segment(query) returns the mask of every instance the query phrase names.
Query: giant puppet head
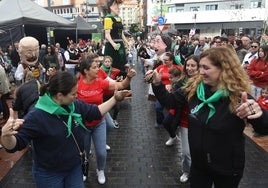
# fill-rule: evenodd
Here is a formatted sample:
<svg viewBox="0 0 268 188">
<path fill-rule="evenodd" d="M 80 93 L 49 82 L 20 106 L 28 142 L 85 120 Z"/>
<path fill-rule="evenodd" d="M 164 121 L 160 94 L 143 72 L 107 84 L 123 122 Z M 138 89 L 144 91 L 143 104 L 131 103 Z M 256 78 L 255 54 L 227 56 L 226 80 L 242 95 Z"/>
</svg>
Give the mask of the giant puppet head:
<svg viewBox="0 0 268 188">
<path fill-rule="evenodd" d="M 118 9 L 118 5 L 124 2 L 122 1 L 124 0 L 98 0 L 96 1 L 98 6 L 99 10 L 103 15 L 104 17 L 106 14 L 110 14 L 113 10 L 115 6 L 117 10 Z"/>
<path fill-rule="evenodd" d="M 170 51 L 171 47 L 171 44 L 172 42 L 169 36 L 167 35 L 160 34 L 156 35 L 156 36 L 154 40 L 154 47 L 157 55 L 159 56 L 165 53 L 166 52 Z"/>
<path fill-rule="evenodd" d="M 21 62 L 26 64 L 30 66 L 33 66 L 37 63 L 39 55 L 39 44 L 38 40 L 33 37 L 25 37 L 21 39 L 19 43 L 19 47 L 18 50 L 21 61 Z"/>
</svg>

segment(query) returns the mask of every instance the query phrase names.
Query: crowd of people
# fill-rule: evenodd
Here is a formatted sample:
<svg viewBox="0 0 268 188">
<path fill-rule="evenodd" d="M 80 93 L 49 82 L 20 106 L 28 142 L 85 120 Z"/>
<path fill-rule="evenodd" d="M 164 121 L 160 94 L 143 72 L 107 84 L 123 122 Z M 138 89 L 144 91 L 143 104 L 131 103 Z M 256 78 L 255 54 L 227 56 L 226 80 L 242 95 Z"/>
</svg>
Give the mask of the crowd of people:
<svg viewBox="0 0 268 188">
<path fill-rule="evenodd" d="M 137 74 L 133 66 L 144 74 L 145 81 L 148 82 L 148 100 L 154 100 L 156 117 L 154 124 L 156 128 L 163 126 L 166 130 L 169 138 L 164 144 L 169 147 L 175 145 L 180 138 L 182 158 L 181 165 L 182 173 L 178 179 L 183 183 L 190 181 L 191 187 L 238 187 L 243 174 L 245 158 L 243 129 L 250 124 L 253 128 L 256 136 L 268 134 L 268 67 L 268 44 L 267 38 L 264 34 L 261 39 L 255 39 L 245 35 L 237 37 L 217 36 L 211 38 L 196 34 L 192 37 L 175 35 L 165 31 L 154 35 L 150 35 L 145 39 L 124 35 L 122 21 L 118 15 L 120 2 L 114 1 L 107 1 L 106 8 L 107 13 L 104 20 L 105 39 L 96 44 L 93 40 L 78 39 L 77 43 L 68 38 L 69 45 L 63 49 L 59 42 L 54 45 L 39 44 L 38 40 L 32 37 L 25 37 L 12 45 L 8 45 L 4 52 L 0 48 L 0 90 L 3 127 L 0 141 L 8 152 L 14 152 L 25 148 L 30 143 L 33 155 L 33 174 L 37 187 L 50 187 L 51 185 L 61 187 L 83 187 L 83 180 L 87 180 L 87 175 L 82 173 L 81 158 L 81 151 L 90 156 L 92 139 L 95 151 L 97 166 L 96 172 L 98 181 L 101 185 L 106 183 L 105 171 L 107 152 L 111 147 L 106 144 L 107 134 L 113 128 L 119 128 L 117 117 L 121 107 L 116 103 L 131 95 L 130 87 L 131 79 Z M 12 109 L 7 106 L 7 99 L 10 94 L 11 83 L 17 86 Z M 137 61 L 133 60 L 135 53 Z M 109 112 L 113 112 L 112 117 Z"/>
<path fill-rule="evenodd" d="M 75 152 L 78 148 L 82 148 L 89 157 L 90 153 L 91 138 L 92 139 L 97 159 L 97 179 L 100 184 L 104 184 L 106 182 L 104 171 L 106 160 L 106 150 L 111 148 L 106 143 L 106 130 L 119 126 L 114 124 L 114 120 L 109 117 L 109 112 L 117 102 L 122 100 L 127 96 L 131 95 L 131 91 L 126 89 L 129 87 L 132 77 L 136 75 L 136 70 L 129 68 L 122 71 L 118 69 L 116 75 L 109 69 L 112 64 L 112 58 L 109 56 L 102 57 L 104 61 L 110 63 L 102 65 L 101 58 L 98 54 L 88 50 L 79 53 L 76 47 L 72 49 L 79 58 L 72 70 L 67 70 L 65 62 L 62 67 L 53 49 L 59 49 L 50 44 L 47 48 L 42 59 L 45 64 L 39 62 L 39 56 L 42 55 L 42 44 L 39 52 L 39 42 L 34 37 L 24 37 L 19 42 L 18 53 L 20 57 L 20 61 L 14 75 L 17 85 L 12 111 L 7 107 L 8 114 L 6 118 L 6 124 L 2 128 L 2 138 L 1 142 L 10 153 L 25 148 L 30 143 L 34 161 L 33 168 L 33 173 L 37 187 L 49 187 L 53 185 L 68 187 L 76 186 L 80 187 L 87 178 L 82 172 L 79 160 L 79 151 Z M 49 155 L 43 155 L 52 142 L 58 143 L 58 145 L 50 149 Z M 64 157 L 58 155 L 61 153 L 71 153 Z M 43 178 L 53 175 L 54 180 Z M 1 76 L 6 76 L 3 66 Z M 72 163 L 66 166 L 67 161 L 72 159 Z M 78 124 L 82 127 L 79 130 L 75 129 Z M 69 52 L 64 51 L 60 57 L 66 57 L 63 55 Z M 75 46 L 75 43 L 71 42 L 69 46 Z M 1 77 L 1 86 L 4 86 L 3 81 Z M 51 161 L 57 158 L 60 160 Z M 40 120 L 36 122 L 36 117 Z M 75 181 L 70 183 L 70 179 Z M 56 124 L 57 128 L 53 129 Z M 56 169 L 51 172 L 52 168 Z M 62 125 L 66 125 L 65 129 Z"/>
<path fill-rule="evenodd" d="M 268 78 L 267 59 L 268 55 L 266 37 L 264 36 L 262 41 L 258 40 L 253 40 L 246 36 L 239 38 L 217 36 L 212 39 L 202 36 L 196 35 L 189 39 L 185 37 L 178 37 L 173 41 L 168 42 L 163 34 L 157 36 L 151 40 L 149 45 L 143 46 L 141 41 L 139 52 L 141 65 L 150 66 L 150 70 L 145 73 L 145 80 L 153 85 L 153 92 L 149 91 L 149 95 L 154 94 L 157 100 L 156 104 L 167 109 L 168 113 L 161 117 L 161 123 L 167 130 L 170 136 L 165 145 L 169 146 L 173 145 L 177 139 L 177 135 L 174 132 L 180 124 L 181 129 L 182 159 L 182 175 L 179 180 L 184 183 L 190 178 L 191 187 L 210 187 L 214 184 L 215 187 L 237 187 L 242 176 L 244 165 L 244 145 L 243 132 L 244 128 L 248 123 L 252 125 L 256 134 L 268 134 L 267 126 L 264 125 L 267 123 L 267 112 L 263 106 L 267 101 L 267 91 Z M 184 73 L 174 82 L 175 76 L 171 68 L 169 74 L 170 83 L 163 81 L 166 76 L 164 71 L 153 64 L 154 60 L 161 61 L 160 66 L 167 66 L 168 64 L 165 59 L 165 55 L 171 52 L 176 56 L 172 60 L 178 64 L 184 64 Z M 240 161 L 235 162 L 235 156 L 231 155 L 232 151 L 229 151 L 233 143 L 239 145 L 237 149 Z M 162 58 L 159 54 L 161 47 L 166 49 L 169 44 L 172 51 L 163 53 Z M 226 163 L 229 156 L 228 162 L 237 163 L 238 167 L 232 167 Z M 248 107 L 247 112 L 241 113 L 242 108 L 246 109 L 245 102 Z M 184 127 L 189 128 L 189 134 L 183 132 Z M 185 148 L 190 150 L 191 155 L 187 155 Z M 226 104 L 226 107 L 216 104 L 220 102 Z M 235 136 L 226 137 L 226 135 L 232 135 L 228 132 L 231 131 Z M 262 121 L 251 121 L 256 118 Z M 159 119 L 155 119 L 159 127 Z M 229 112 L 230 114 L 224 114 L 223 111 Z M 221 148 L 223 153 L 216 149 Z M 170 84 L 172 88 L 176 88 L 170 91 Z M 225 146 L 221 147 L 221 141 Z M 232 176 L 235 172 L 237 176 Z M 156 116 L 160 113 L 157 111 Z M 230 145 L 226 144 L 230 141 Z M 240 124 L 238 120 L 240 117 Z M 235 138 L 239 140 L 232 140 Z"/>
<path fill-rule="evenodd" d="M 111 148 L 106 143 L 106 135 L 108 130 L 112 128 L 120 128 L 116 118 L 120 109 L 115 104 L 131 94 L 130 85 L 132 77 L 136 75 L 136 71 L 129 66 L 127 57 L 123 42 L 114 48 L 113 57 L 109 56 L 109 47 L 99 43 L 95 46 L 94 41 L 79 39 L 77 44 L 68 38 L 69 44 L 66 49 L 60 47 L 60 42 L 53 45 L 40 44 L 34 37 L 24 37 L 18 42 L 16 51 L 18 56 L 17 66 L 12 66 L 12 60 L 8 63 L 3 60 L 1 76 L 7 78 L 6 69 L 10 63 L 12 69 L 13 81 L 17 88 L 14 95 L 13 108 L 9 110 L 7 103 L 3 108 L 3 117 L 6 123 L 2 128 L 1 142 L 8 152 L 14 152 L 30 145 L 33 155 L 33 175 L 37 187 L 82 187 L 83 182 L 87 179 L 87 173 L 80 164 L 84 156 L 89 156 L 91 152 L 91 140 L 92 138 L 97 159 L 97 181 L 103 185 L 106 181 L 104 170 L 105 170 L 107 151 Z M 107 27 L 106 40 L 110 43 L 114 41 L 120 42 L 123 31 L 120 25 L 120 19 L 116 17 L 117 27 L 113 27 L 115 20 L 111 20 L 112 27 Z M 112 1 L 106 5 L 113 15 L 118 14 L 118 2 Z M 10 80 L 1 79 L 2 90 L 9 89 Z M 47 154 L 43 154 L 53 142 L 57 143 Z M 115 106 L 113 120 L 108 112 Z M 111 66 L 120 72 L 112 74 Z M 120 55 L 120 60 L 112 61 Z M 102 64 L 103 59 L 110 64 Z M 3 94 L 0 99 L 7 99 Z M 63 156 L 64 152 L 70 154 Z M 99 70 L 103 70 L 101 75 Z"/>
<path fill-rule="evenodd" d="M 10 123 L 10 119 L 17 119 L 18 124 L 24 124 L 28 117 L 27 114 L 33 110 L 40 101 L 42 88 L 50 84 L 52 78 L 59 74 L 69 73 L 77 79 L 78 86 L 75 90 L 78 99 L 90 104 L 100 105 L 111 99 L 115 90 L 121 90 L 129 87 L 131 79 L 136 74 L 130 63 L 127 53 L 131 49 L 136 51 L 137 57 L 137 68 L 140 68 L 145 76 L 145 80 L 150 84 L 148 94 L 155 96 L 156 127 L 164 126 L 169 136 L 165 146 L 173 146 L 180 138 L 182 146 L 182 174 L 179 180 L 184 183 L 190 180 L 193 186 L 202 184 L 219 186 L 224 182 L 228 185 L 237 186 L 242 176 L 244 162 L 238 169 L 225 169 L 224 178 L 221 173 L 223 169 L 219 166 L 215 167 L 207 161 L 203 164 L 199 164 L 202 160 L 194 155 L 196 148 L 196 140 L 201 139 L 199 134 L 202 129 L 192 129 L 191 123 L 196 124 L 195 120 L 200 118 L 201 126 L 211 128 L 211 132 L 218 135 L 215 139 L 212 134 L 210 139 L 219 144 L 221 131 L 230 129 L 241 140 L 229 140 L 240 144 L 241 157 L 243 158 L 243 145 L 242 132 L 245 126 L 245 117 L 252 126 L 256 135 L 268 134 L 267 127 L 262 125 L 267 120 L 259 120 L 266 116 L 267 104 L 268 71 L 267 67 L 268 49 L 266 44 L 257 40 L 251 40 L 246 36 L 232 40 L 221 37 L 215 37 L 211 41 L 206 37 L 195 36 L 189 39 L 185 37 L 173 37 L 164 33 L 161 33 L 142 41 L 138 36 L 135 41 L 131 36 L 128 41 L 133 40 L 133 45 L 122 41 L 126 47 L 123 64 L 118 65 L 114 64 L 114 59 L 110 56 L 105 54 L 105 49 L 98 49 L 91 43 L 86 43 L 82 38 L 77 44 L 71 41 L 65 51 L 57 42 L 55 46 L 42 44 L 32 37 L 26 37 L 14 45 L 14 51 L 9 44 L 6 53 L 0 51 L 1 91 L 1 100 L 3 115 L 7 127 Z M 106 135 L 111 128 L 119 127 L 116 119 L 119 111 L 117 106 L 113 103 L 114 107 L 112 118 L 108 111 L 102 114 L 102 118 L 96 121 L 83 121 L 86 130 L 83 146 L 89 156 L 92 137 L 97 158 L 97 175 L 100 185 L 106 182 L 104 172 L 106 160 L 106 150 L 111 148 L 106 144 Z M 209 125 L 221 119 L 230 119 L 230 125 L 239 124 L 237 132 L 230 128 L 226 127 L 215 129 Z M 10 86 L 13 82 L 17 87 L 11 116 L 6 101 L 10 93 Z M 234 171 L 238 173 L 233 184 L 225 180 Z M 230 110 L 226 117 L 217 115 L 217 111 L 222 112 L 221 108 Z M 221 164 L 225 162 L 217 159 L 218 153 L 209 153 L 207 154 Z M 204 176 L 202 170 L 206 170 L 206 175 L 211 181 L 201 181 L 199 176 Z M 227 107 L 218 107 L 215 103 L 219 100 L 223 100 Z M 209 172 L 217 172 L 219 176 L 210 177 Z M 67 93 L 58 92 L 66 95 L 74 89 L 70 88 Z M 208 150 L 215 149 L 211 146 L 206 146 Z M 9 147 L 10 151 L 15 151 L 15 148 Z M 13 135 L 13 129 L 11 133 L 7 133 L 8 136 Z M 199 116 L 199 111 L 206 115 Z M 188 129 L 195 133 L 188 134 Z M 240 118 L 240 122 L 232 116 Z M 105 48 L 105 45 L 97 45 Z M 29 140 L 33 139 L 30 135 Z M 25 141 L 22 148 L 26 145 Z"/>
</svg>

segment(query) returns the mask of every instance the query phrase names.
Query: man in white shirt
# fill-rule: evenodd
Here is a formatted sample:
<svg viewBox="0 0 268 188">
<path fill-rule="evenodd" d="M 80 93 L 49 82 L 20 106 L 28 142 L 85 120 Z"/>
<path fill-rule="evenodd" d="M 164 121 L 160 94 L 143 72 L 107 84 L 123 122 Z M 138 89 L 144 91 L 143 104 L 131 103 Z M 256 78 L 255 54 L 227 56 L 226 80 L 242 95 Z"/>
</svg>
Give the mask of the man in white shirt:
<svg viewBox="0 0 268 188">
<path fill-rule="evenodd" d="M 251 46 L 248 53 L 245 56 L 243 60 L 242 65 L 244 68 L 245 70 L 247 66 L 251 61 L 252 59 L 257 58 L 258 58 L 258 51 L 260 44 L 259 42 L 253 42 L 251 45 Z"/>
<path fill-rule="evenodd" d="M 75 75 L 75 67 L 80 61 L 80 57 L 78 52 L 73 43 L 71 43 L 68 48 L 64 53 L 64 56 L 66 60 L 66 62 L 65 66 L 66 70 L 74 75 Z"/>
</svg>

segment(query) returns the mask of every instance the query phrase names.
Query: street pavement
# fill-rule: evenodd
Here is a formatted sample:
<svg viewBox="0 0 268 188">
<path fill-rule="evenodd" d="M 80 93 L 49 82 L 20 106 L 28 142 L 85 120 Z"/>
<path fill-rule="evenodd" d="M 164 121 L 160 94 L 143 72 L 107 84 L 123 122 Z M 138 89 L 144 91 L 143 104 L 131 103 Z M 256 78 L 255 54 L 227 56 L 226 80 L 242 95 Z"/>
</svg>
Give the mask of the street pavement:
<svg viewBox="0 0 268 188">
<path fill-rule="evenodd" d="M 96 175 L 96 164 L 94 152 L 90 158 L 90 172 L 88 180 L 85 183 L 85 187 L 91 187 L 95 188 L 99 187 L 116 188 L 189 188 L 189 183 L 183 184 L 178 181 L 181 174 L 180 158 L 180 140 L 174 147 L 168 147 L 164 145 L 168 138 L 168 134 L 163 127 L 154 127 L 155 119 L 154 103 L 147 100 L 147 95 L 148 85 L 143 82 L 143 76 L 136 64 L 137 76 L 132 80 L 131 89 L 133 90 L 132 99 L 124 101 L 120 104 L 121 110 L 118 119 L 121 128 L 112 130 L 108 135 L 107 144 L 111 146 L 111 150 L 108 153 L 107 162 L 105 171 L 106 181 L 106 185 L 98 185 Z M 246 138 L 246 165 L 243 179 L 240 184 L 239 188 L 268 188 L 268 153 L 254 143 L 251 139 Z M 29 150 L 16 164 L 3 179 L 0 184 L 1 188 L 33 188 L 35 185 L 31 173 L 31 154 Z"/>
</svg>

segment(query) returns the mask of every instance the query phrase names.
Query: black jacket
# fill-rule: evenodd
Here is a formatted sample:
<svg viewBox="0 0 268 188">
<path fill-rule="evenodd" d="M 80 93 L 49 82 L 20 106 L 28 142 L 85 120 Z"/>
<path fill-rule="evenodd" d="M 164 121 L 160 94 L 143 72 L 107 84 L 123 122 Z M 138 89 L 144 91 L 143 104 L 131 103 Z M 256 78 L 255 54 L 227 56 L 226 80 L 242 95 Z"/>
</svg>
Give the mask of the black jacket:
<svg viewBox="0 0 268 188">
<path fill-rule="evenodd" d="M 22 119 L 35 104 L 39 98 L 39 87 L 40 87 L 35 79 L 25 83 L 19 87 L 16 93 L 16 98 L 14 101 L 13 106 L 13 110 L 18 111 L 18 117 Z"/>
<path fill-rule="evenodd" d="M 244 141 L 244 136 L 243 131 L 245 126 L 245 122 L 233 113 L 231 113 L 228 106 L 230 102 L 228 98 L 223 98 L 213 104 L 217 112 L 206 122 L 209 111 L 209 107 L 205 106 L 196 114 L 190 114 L 201 102 L 196 96 L 193 96 L 189 102 L 186 101 L 186 94 L 182 89 L 178 89 L 174 94 L 169 94 L 165 92 L 165 88 L 162 84 L 158 86 L 153 86 L 153 90 L 160 103 L 170 107 L 174 107 L 177 111 L 181 111 L 184 105 L 188 103 L 189 106 L 188 120 L 189 124 L 188 133 L 189 142 L 192 164 L 195 168 L 202 170 L 208 171 L 222 175 L 242 175 L 243 173 L 245 160 Z M 268 111 L 264 111 L 264 113 L 260 118 L 253 120 L 247 120 L 254 126 L 268 126 Z M 207 98 L 213 94 L 206 90 Z"/>
</svg>

